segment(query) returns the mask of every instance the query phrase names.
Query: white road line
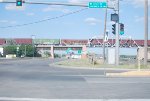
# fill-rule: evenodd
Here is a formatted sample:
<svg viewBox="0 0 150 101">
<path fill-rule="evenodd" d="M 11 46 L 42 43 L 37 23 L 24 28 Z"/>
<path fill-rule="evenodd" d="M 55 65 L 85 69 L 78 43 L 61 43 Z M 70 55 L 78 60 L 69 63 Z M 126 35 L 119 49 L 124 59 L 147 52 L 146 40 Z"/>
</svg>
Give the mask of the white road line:
<svg viewBox="0 0 150 101">
<path fill-rule="evenodd" d="M 0 97 L 0 101 L 150 101 L 150 99 L 50 99 L 36 98 L 20 98 L 6 97 Z"/>
<path fill-rule="evenodd" d="M 25 61 L 29 61 L 30 62 L 29 60 L 21 60 L 17 59 L 19 60 L 13 60 L 5 62 L 0 62 L 0 64 L 6 64 L 13 63 L 17 63 Z"/>
<path fill-rule="evenodd" d="M 62 76 L 69 77 L 103 77 L 105 75 L 68 75 L 64 74 L 66 75 L 51 75 L 54 76 L 61 76 L 64 77 Z"/>
</svg>

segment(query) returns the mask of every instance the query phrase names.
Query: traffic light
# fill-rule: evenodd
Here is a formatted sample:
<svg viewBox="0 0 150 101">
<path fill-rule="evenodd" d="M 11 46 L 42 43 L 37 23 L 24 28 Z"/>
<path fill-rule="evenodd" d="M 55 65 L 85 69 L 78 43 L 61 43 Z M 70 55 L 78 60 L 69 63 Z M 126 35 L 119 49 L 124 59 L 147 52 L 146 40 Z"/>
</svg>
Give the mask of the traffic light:
<svg viewBox="0 0 150 101">
<path fill-rule="evenodd" d="M 16 6 L 22 6 L 22 0 L 16 0 Z"/>
<path fill-rule="evenodd" d="M 116 32 L 116 24 L 113 24 L 112 27 L 112 32 L 115 36 Z"/>
<path fill-rule="evenodd" d="M 124 33 L 124 24 L 120 23 L 120 35 L 123 35 Z"/>
</svg>

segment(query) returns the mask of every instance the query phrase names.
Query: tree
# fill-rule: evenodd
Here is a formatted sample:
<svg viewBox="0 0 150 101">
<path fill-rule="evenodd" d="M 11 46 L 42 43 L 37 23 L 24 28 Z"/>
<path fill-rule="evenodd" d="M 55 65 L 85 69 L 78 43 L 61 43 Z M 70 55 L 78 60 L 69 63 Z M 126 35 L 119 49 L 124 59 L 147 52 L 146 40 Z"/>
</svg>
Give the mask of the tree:
<svg viewBox="0 0 150 101">
<path fill-rule="evenodd" d="M 8 46 L 4 46 L 4 56 L 6 56 L 8 54 L 15 54 L 19 57 L 24 56 L 29 57 L 33 57 L 33 53 L 35 57 L 40 57 L 40 53 L 39 55 L 38 52 L 35 46 L 34 48 L 32 45 L 19 45 L 21 46 L 14 45 L 10 45 Z M 17 47 L 19 47 L 19 50 L 17 50 Z"/>
<path fill-rule="evenodd" d="M 3 53 L 5 57 L 7 54 L 16 54 L 17 50 L 17 46 L 13 45 L 9 45 L 11 46 L 4 46 L 4 53 Z"/>
<path fill-rule="evenodd" d="M 19 56 L 34 57 L 32 56 L 39 57 L 40 55 L 38 53 L 37 49 L 35 49 L 37 48 L 32 46 L 32 45 L 21 45 L 19 48 L 19 54 L 18 52 Z M 35 55 L 33 55 L 33 54 L 34 54 Z"/>
</svg>

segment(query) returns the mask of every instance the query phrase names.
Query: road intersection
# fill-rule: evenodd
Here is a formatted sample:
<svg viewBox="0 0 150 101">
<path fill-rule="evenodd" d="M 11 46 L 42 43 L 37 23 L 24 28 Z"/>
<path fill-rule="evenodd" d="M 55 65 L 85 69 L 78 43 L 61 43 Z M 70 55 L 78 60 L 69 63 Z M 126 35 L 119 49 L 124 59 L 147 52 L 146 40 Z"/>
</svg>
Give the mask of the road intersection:
<svg viewBox="0 0 150 101">
<path fill-rule="evenodd" d="M 150 91 L 150 78 L 148 77 L 105 77 L 104 72 L 101 68 L 100 70 L 96 69 L 74 69 L 57 67 L 53 66 L 49 66 L 49 64 L 59 61 L 61 61 L 61 59 L 54 59 L 56 60 L 48 59 L 38 59 L 34 58 L 36 59 L 14 60 L 7 60 L 0 63 L 0 101 L 2 97 L 3 101 L 7 100 L 3 98 L 19 98 L 40 99 L 150 99 L 150 95 L 149 97 Z M 109 70 L 105 72 L 113 72 L 113 70 Z M 117 72 L 123 72 L 119 70 L 114 71 Z"/>
</svg>

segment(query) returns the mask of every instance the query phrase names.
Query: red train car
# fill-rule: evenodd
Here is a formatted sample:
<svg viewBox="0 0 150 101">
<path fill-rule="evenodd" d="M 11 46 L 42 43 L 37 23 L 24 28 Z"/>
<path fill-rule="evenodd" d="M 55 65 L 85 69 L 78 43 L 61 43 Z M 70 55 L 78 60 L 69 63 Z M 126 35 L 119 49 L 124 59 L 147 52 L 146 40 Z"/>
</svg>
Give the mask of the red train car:
<svg viewBox="0 0 150 101">
<path fill-rule="evenodd" d="M 135 41 L 138 45 L 139 46 L 144 46 L 144 40 L 135 40 Z"/>
<path fill-rule="evenodd" d="M 15 38 L 14 41 L 15 41 L 17 45 L 26 44 L 32 44 L 32 39 L 30 38 Z"/>
<path fill-rule="evenodd" d="M 0 39 L 0 45 L 4 45 L 6 43 L 5 39 Z"/>
<path fill-rule="evenodd" d="M 82 39 L 84 40 L 78 39 L 62 39 L 61 42 L 61 44 L 66 45 L 86 45 L 88 42 L 88 40 Z"/>
</svg>

